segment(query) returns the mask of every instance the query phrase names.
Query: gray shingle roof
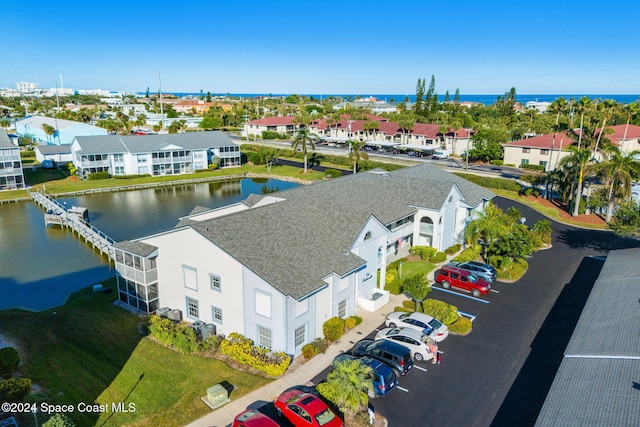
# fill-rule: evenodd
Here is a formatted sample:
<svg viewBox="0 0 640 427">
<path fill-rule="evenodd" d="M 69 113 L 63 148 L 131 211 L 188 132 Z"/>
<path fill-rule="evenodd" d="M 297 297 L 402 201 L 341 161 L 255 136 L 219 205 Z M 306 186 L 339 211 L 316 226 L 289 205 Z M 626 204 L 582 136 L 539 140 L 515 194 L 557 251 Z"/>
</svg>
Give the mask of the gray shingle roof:
<svg viewBox="0 0 640 427">
<path fill-rule="evenodd" d="M 640 389 L 634 387 L 639 382 L 640 360 L 612 359 L 565 358 L 560 367 L 535 426 L 580 427 L 590 426 L 635 427 L 640 426 Z"/>
<path fill-rule="evenodd" d="M 17 148 L 11 141 L 5 129 L 0 129 L 0 147 L 5 148 Z"/>
<path fill-rule="evenodd" d="M 640 341 L 639 337 L 640 323 L 640 262 L 640 248 L 611 251 L 589 296 L 566 350 L 564 358 L 537 420 L 536 426 L 640 426 Z"/>
<path fill-rule="evenodd" d="M 466 198 L 480 202 L 482 197 L 492 198 L 493 193 L 469 183 L 432 165 L 425 164 L 388 173 L 362 173 L 280 192 L 277 196 L 284 201 L 193 224 L 192 227 L 285 294 L 298 299 L 323 286 L 322 278 L 333 272 L 343 275 L 363 265 L 365 261 L 348 251 L 367 220 L 373 216 L 386 225 L 416 212 L 416 206 L 428 209 L 440 209 L 454 185 L 458 186 Z"/>
<path fill-rule="evenodd" d="M 45 155 L 58 154 L 71 154 L 71 146 L 68 144 L 63 144 L 61 145 L 38 145 L 36 148 L 39 152 Z"/>
<path fill-rule="evenodd" d="M 140 154 L 156 152 L 170 145 L 191 150 L 237 145 L 224 133 L 217 131 L 209 131 L 205 132 L 190 132 L 179 134 L 167 134 L 123 136 L 117 135 L 91 136 L 78 136 L 76 139 L 80 145 L 82 154 L 103 154 L 126 153 Z"/>
<path fill-rule="evenodd" d="M 147 257 L 157 250 L 157 247 L 143 242 L 137 241 L 130 241 L 128 240 L 115 243 L 114 247 L 143 257 Z"/>
</svg>

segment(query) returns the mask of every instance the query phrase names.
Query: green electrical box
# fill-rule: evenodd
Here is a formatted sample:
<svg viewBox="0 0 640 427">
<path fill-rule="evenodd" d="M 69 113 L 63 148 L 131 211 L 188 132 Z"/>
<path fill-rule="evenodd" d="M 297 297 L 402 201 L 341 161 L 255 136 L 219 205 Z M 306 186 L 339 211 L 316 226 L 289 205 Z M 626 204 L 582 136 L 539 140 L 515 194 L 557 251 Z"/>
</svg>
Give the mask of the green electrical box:
<svg viewBox="0 0 640 427">
<path fill-rule="evenodd" d="M 207 389 L 207 393 L 206 402 L 210 407 L 214 409 L 221 406 L 230 401 L 228 391 L 221 384 L 217 384 Z"/>
</svg>

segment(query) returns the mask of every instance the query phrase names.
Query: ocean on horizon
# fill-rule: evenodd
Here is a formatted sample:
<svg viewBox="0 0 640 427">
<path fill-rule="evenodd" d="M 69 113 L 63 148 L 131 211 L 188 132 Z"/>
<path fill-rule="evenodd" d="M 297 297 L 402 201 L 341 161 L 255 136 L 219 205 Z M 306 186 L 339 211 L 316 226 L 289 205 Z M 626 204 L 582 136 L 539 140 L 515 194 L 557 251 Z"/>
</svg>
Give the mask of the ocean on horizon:
<svg viewBox="0 0 640 427">
<path fill-rule="evenodd" d="M 561 97 L 567 100 L 573 99 L 578 100 L 585 96 L 593 100 L 612 100 L 622 104 L 628 104 L 632 102 L 638 102 L 640 99 L 640 95 L 626 94 L 574 94 L 570 95 L 556 94 L 516 94 L 516 101 L 524 104 L 531 101 L 544 102 L 552 102 Z M 408 98 L 410 103 L 415 101 L 415 94 L 411 95 L 401 94 L 298 94 L 303 96 L 312 97 L 319 99 L 324 99 L 330 97 L 339 97 L 345 99 L 367 98 L 371 96 L 387 102 L 403 102 Z M 474 102 L 486 105 L 490 105 L 496 102 L 498 96 L 504 96 L 504 94 L 482 94 L 466 95 L 460 94 L 460 102 Z M 228 95 L 232 97 L 243 98 L 252 98 L 266 96 L 285 97 L 292 94 L 280 94 L 258 93 L 253 94 L 215 93 L 211 92 L 211 96 L 223 96 Z M 169 93 L 180 98 L 189 96 L 198 97 L 201 93 L 179 92 Z M 444 95 L 440 94 L 438 96 L 440 102 L 444 101 Z M 138 91 L 138 94 L 144 96 L 144 93 Z M 453 99 L 453 94 L 450 94 L 450 99 Z"/>
</svg>

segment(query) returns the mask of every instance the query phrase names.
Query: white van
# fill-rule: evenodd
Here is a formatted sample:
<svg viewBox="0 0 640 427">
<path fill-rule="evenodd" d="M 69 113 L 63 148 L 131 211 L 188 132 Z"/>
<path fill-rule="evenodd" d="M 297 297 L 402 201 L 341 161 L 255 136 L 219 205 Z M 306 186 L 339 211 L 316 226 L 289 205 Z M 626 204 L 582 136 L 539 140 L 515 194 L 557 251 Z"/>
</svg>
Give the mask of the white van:
<svg viewBox="0 0 640 427">
<path fill-rule="evenodd" d="M 435 150 L 432 156 L 432 159 L 445 159 L 449 157 L 449 151 L 445 149 L 439 149 Z"/>
</svg>

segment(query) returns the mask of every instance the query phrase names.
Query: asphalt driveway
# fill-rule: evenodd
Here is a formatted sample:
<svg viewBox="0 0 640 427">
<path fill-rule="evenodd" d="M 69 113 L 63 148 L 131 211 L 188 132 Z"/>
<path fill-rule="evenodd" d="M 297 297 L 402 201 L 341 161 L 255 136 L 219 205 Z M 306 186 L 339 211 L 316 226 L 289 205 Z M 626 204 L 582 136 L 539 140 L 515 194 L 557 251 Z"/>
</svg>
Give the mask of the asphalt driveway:
<svg viewBox="0 0 640 427">
<path fill-rule="evenodd" d="M 440 299 L 455 305 L 462 311 L 475 316 L 472 333 L 466 337 L 450 336 L 439 347 L 445 352 L 441 366 L 421 361 L 414 370 L 399 380 L 400 388 L 384 398 L 372 401 L 375 409 L 387 417 L 391 426 L 529 426 L 534 424 L 556 372 L 569 339 L 603 263 L 601 257 L 610 250 L 640 246 L 640 241 L 620 238 L 608 232 L 580 229 L 553 222 L 552 248 L 535 253 L 529 260 L 529 271 L 516 283 L 495 283 L 493 292 L 482 298 L 489 304 L 454 294 L 433 290 L 429 297 Z M 503 209 L 513 206 L 517 207 L 527 219 L 526 224 L 530 226 L 544 217 L 528 207 L 503 198 L 496 198 L 495 203 Z M 313 380 L 317 382 L 323 379 L 322 375 Z"/>
</svg>

